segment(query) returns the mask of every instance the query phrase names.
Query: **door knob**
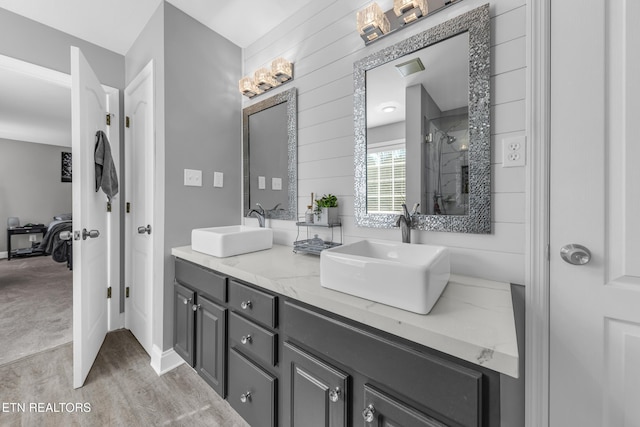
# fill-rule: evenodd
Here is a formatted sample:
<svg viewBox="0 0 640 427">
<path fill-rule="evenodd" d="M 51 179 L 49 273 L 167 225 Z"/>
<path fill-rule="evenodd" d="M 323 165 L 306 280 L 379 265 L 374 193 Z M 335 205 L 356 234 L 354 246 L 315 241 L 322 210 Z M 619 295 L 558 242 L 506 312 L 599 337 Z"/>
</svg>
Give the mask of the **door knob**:
<svg viewBox="0 0 640 427">
<path fill-rule="evenodd" d="M 70 231 L 63 231 L 59 233 L 59 236 L 60 240 L 71 240 L 72 238 L 72 232 Z"/>
<path fill-rule="evenodd" d="M 573 265 L 582 265 L 586 264 L 590 261 L 591 257 L 591 253 L 589 249 L 581 245 L 577 244 L 570 244 L 563 246 L 560 250 L 560 254 L 562 259 L 566 262 Z"/>
<path fill-rule="evenodd" d="M 93 230 L 87 231 L 87 229 L 85 228 L 83 228 L 82 235 L 82 239 L 86 241 L 87 237 L 91 238 L 95 238 L 99 237 L 100 234 L 98 230 Z"/>
<path fill-rule="evenodd" d="M 147 227 L 141 226 L 140 225 L 137 229 L 138 234 L 145 234 L 143 233 L 151 234 L 151 226 L 149 225 L 145 226 Z"/>
</svg>

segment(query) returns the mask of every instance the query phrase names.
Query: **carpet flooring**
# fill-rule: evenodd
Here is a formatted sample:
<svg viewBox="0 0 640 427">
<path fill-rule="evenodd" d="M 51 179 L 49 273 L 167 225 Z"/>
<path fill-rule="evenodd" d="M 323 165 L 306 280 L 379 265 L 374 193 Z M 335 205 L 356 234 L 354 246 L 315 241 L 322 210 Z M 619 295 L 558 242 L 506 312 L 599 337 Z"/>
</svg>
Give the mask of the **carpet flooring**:
<svg viewBox="0 0 640 427">
<path fill-rule="evenodd" d="M 180 426 L 245 427 L 249 426 L 233 410 L 228 403 L 218 396 L 196 373 L 192 368 L 184 364 L 161 376 L 157 376 L 149 364 L 149 357 L 130 332 L 126 330 L 119 330 L 108 334 L 84 386 L 74 390 L 72 386 L 72 344 L 70 343 L 0 366 L 0 425 L 12 427 L 25 426 L 51 427 L 66 426 Z"/>
<path fill-rule="evenodd" d="M 49 256 L 16 258 L 9 261 L 5 259 L 0 261 L 0 366 L 25 356 L 58 346 L 72 341 L 72 299 L 73 291 L 72 272 L 66 267 L 66 263 L 57 263 Z"/>
</svg>

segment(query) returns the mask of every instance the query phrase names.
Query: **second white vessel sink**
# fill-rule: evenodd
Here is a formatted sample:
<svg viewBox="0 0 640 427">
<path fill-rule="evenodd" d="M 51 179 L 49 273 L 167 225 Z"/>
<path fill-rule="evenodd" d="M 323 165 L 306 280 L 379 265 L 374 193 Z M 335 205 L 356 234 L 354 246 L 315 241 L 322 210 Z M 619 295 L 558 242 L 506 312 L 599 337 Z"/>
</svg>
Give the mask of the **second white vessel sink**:
<svg viewBox="0 0 640 427">
<path fill-rule="evenodd" d="M 217 257 L 227 257 L 271 248 L 273 243 L 273 231 L 269 228 L 264 228 L 252 227 L 241 225 L 235 225 L 233 226 L 228 226 L 193 229 L 191 237 L 191 246 L 193 250 Z"/>
<path fill-rule="evenodd" d="M 450 260 L 449 251 L 446 247 L 373 240 L 365 240 L 321 251 L 321 286 L 420 314 L 429 313 L 444 290 L 450 275 Z"/>
</svg>

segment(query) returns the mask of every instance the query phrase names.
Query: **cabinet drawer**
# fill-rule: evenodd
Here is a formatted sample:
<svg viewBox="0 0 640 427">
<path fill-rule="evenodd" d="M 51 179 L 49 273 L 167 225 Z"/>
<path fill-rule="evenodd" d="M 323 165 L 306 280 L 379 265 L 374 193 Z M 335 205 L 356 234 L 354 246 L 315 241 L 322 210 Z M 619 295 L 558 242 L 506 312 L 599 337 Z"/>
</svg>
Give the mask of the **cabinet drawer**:
<svg viewBox="0 0 640 427">
<path fill-rule="evenodd" d="M 369 426 L 392 427 L 396 426 L 427 427 L 445 427 L 447 426 L 428 416 L 374 388 L 373 386 L 366 384 L 364 388 L 364 395 L 365 407 L 362 413 L 364 421 L 364 426 Z"/>
<path fill-rule="evenodd" d="M 428 409 L 428 413 L 441 419 L 450 419 L 457 425 L 468 427 L 479 426 L 483 418 L 482 407 L 483 373 L 457 364 L 431 354 L 419 352 L 400 343 L 392 341 L 345 322 L 285 301 L 282 330 L 288 339 L 293 339 L 310 348 L 317 349 L 321 356 L 354 368 L 365 377 L 376 383 L 383 384 L 403 396 L 414 401 Z"/>
<path fill-rule="evenodd" d="M 277 315 L 276 311 L 277 297 L 240 283 L 231 279 L 229 293 L 229 307 L 249 318 L 257 321 L 271 328 L 277 327 Z"/>
<path fill-rule="evenodd" d="M 233 349 L 229 349 L 228 366 L 228 393 L 227 400 L 236 411 L 252 426 L 275 426 L 276 394 L 277 379 L 266 372 Z"/>
<path fill-rule="evenodd" d="M 227 292 L 227 278 L 218 274 L 213 271 L 176 257 L 175 266 L 175 277 L 178 282 L 221 302 L 226 302 Z"/>
<path fill-rule="evenodd" d="M 229 317 L 229 340 L 230 346 L 235 348 L 239 351 L 246 354 L 251 357 L 274 367 L 277 362 L 276 348 L 277 334 L 274 333 L 232 312 Z"/>
</svg>

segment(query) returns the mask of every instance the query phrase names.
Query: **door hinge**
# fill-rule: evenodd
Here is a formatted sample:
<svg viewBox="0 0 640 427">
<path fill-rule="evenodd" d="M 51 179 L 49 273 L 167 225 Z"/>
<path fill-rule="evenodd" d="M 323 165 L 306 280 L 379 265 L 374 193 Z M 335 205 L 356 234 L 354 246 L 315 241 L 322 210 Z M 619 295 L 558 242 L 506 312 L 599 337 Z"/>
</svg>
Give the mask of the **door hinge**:
<svg viewBox="0 0 640 427">
<path fill-rule="evenodd" d="M 112 287 L 108 287 L 107 292 L 107 297 L 109 300 L 112 296 Z"/>
<path fill-rule="evenodd" d="M 129 116 L 126 116 L 125 120 L 125 124 L 126 128 L 129 128 L 130 126 L 130 120 Z"/>
<path fill-rule="evenodd" d="M 112 206 L 110 202 L 107 202 L 107 212 L 112 212 Z"/>
<path fill-rule="evenodd" d="M 546 247 L 547 253 L 547 261 L 550 261 L 551 253 L 550 244 L 547 244 L 547 249 Z"/>
<path fill-rule="evenodd" d="M 131 204 L 132 203 L 128 202 L 126 204 L 126 213 L 130 213 L 131 209 Z"/>
<path fill-rule="evenodd" d="M 106 125 L 109 126 L 111 125 L 111 114 L 107 113 L 106 116 Z"/>
<path fill-rule="evenodd" d="M 130 292 L 130 287 L 126 287 L 125 294 L 126 298 L 129 298 Z"/>
</svg>

